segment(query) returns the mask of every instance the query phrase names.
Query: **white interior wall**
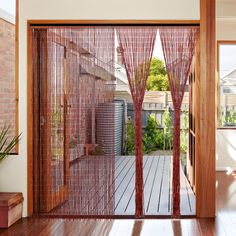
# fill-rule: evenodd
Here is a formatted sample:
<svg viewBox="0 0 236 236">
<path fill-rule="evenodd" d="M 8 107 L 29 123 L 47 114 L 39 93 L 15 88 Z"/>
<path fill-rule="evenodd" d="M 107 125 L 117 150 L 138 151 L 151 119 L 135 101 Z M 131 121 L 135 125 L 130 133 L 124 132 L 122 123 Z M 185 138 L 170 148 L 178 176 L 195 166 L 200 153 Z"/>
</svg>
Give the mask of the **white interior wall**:
<svg viewBox="0 0 236 236">
<path fill-rule="evenodd" d="M 222 18 L 217 20 L 217 40 L 235 40 L 236 42 L 236 18 L 234 19 L 222 19 Z M 236 5 L 235 8 L 236 10 Z"/>
<path fill-rule="evenodd" d="M 34 0 L 20 0 L 21 20 L 21 24 L 27 19 L 199 19 L 200 15 L 199 6 L 199 0 L 149 0 L 145 1 L 141 0 L 121 0 L 117 1 L 111 0 L 88 0 L 84 1 L 80 0 L 41 0 L 42 1 Z"/>
<path fill-rule="evenodd" d="M 121 0 L 117 1 L 111 0 L 88 0 L 84 1 L 80 0 L 39 0 L 19 0 L 19 128 L 23 135 L 19 149 L 19 156 L 13 156 L 9 158 L 0 165 L 0 187 L 1 191 L 19 191 L 23 193 L 25 199 L 24 203 L 23 214 L 25 217 L 27 214 L 27 20 L 34 19 L 50 19 L 57 20 L 70 19 L 74 20 L 85 19 L 132 19 L 171 20 L 199 20 L 200 15 L 199 4 L 199 0 L 149 0 L 145 1 L 141 0 Z"/>
<path fill-rule="evenodd" d="M 226 170 L 229 168 L 236 170 L 236 130 L 229 130 L 217 129 L 216 146 L 216 170 Z M 217 23 L 216 34 L 217 40 L 230 40 L 228 41 L 235 40 L 236 42 L 236 3 L 230 2 L 217 2 Z"/>
<path fill-rule="evenodd" d="M 235 12 L 236 6 L 236 1 L 234 0 L 216 0 L 217 2 L 216 6 L 216 10 L 217 18 L 234 18 L 236 15 L 236 10 Z"/>
</svg>

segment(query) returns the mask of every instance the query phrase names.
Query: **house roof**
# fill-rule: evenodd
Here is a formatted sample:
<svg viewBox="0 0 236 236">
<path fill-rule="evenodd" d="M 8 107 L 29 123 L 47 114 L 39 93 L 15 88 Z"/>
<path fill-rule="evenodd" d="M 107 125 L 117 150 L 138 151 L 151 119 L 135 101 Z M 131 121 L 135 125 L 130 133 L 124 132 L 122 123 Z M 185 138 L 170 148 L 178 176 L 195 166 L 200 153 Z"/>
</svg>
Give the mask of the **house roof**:
<svg viewBox="0 0 236 236">
<path fill-rule="evenodd" d="M 236 78 L 236 68 L 234 69 L 224 76 L 222 79 L 235 78 Z"/>
<path fill-rule="evenodd" d="M 236 90 L 231 86 L 236 86 L 236 69 L 233 69 L 232 71 L 227 74 L 222 78 L 221 78 L 220 82 L 221 86 L 224 86 L 225 88 L 228 87 L 227 90 L 232 92 L 233 91 L 232 89 Z M 235 93 L 234 91 L 233 93 Z"/>
<path fill-rule="evenodd" d="M 0 19 L 2 19 L 10 23 L 15 25 L 15 16 L 4 10 L 0 8 Z"/>
</svg>

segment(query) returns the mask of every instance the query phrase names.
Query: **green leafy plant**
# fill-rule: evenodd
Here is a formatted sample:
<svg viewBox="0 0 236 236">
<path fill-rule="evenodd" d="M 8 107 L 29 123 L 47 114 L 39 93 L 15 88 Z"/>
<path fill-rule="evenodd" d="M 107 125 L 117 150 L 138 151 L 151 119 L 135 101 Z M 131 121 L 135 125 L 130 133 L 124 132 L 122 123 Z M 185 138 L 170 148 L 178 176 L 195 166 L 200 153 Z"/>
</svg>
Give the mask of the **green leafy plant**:
<svg viewBox="0 0 236 236">
<path fill-rule="evenodd" d="M 221 115 L 220 120 L 220 124 L 223 126 L 235 126 L 236 124 L 236 112 L 232 111 L 226 111 L 226 112 L 225 116 L 224 114 Z"/>
<path fill-rule="evenodd" d="M 164 130 L 160 125 L 156 119 L 154 114 L 150 114 L 148 118 L 146 127 L 143 131 L 142 139 L 143 153 L 149 153 L 153 151 L 162 150 L 172 150 L 173 146 L 173 122 L 171 118 L 169 109 L 166 109 L 163 115 Z M 126 151 L 126 155 L 133 155 L 135 152 L 135 128 L 134 124 L 131 119 L 127 124 L 127 130 Z M 186 154 L 188 145 L 188 111 L 185 111 L 183 116 L 183 126 L 181 130 L 180 144 L 181 152 L 182 154 Z"/>
<path fill-rule="evenodd" d="M 164 63 L 164 61 L 156 57 L 154 57 L 151 61 L 149 73 L 149 75 L 158 75 L 163 74 L 161 75 L 166 75 L 167 73 Z"/>
<path fill-rule="evenodd" d="M 135 153 L 135 131 L 134 122 L 131 120 L 130 119 L 127 123 L 126 130 L 127 128 L 127 133 L 126 148 L 126 152 L 125 150 L 126 155 L 131 155 Z"/>
<path fill-rule="evenodd" d="M 173 131 L 172 122 L 169 109 L 167 108 L 164 113 L 163 115 L 164 129 L 164 133 L 163 150 L 172 150 L 173 144 Z"/>
<path fill-rule="evenodd" d="M 151 61 L 151 63 L 149 72 L 149 76 L 147 82 L 147 90 L 152 91 L 168 91 L 169 89 L 169 83 L 165 66 L 163 61 L 157 58 L 153 58 Z"/>
<path fill-rule="evenodd" d="M 150 114 L 148 118 L 147 125 L 144 131 L 143 138 L 143 147 L 144 153 L 150 153 L 151 151 L 155 151 L 158 149 L 162 148 L 163 144 L 163 133 L 157 120 L 156 119 L 154 114 Z"/>
<path fill-rule="evenodd" d="M 226 122 L 230 125 L 235 125 L 236 121 L 236 113 L 233 111 L 228 111 L 227 114 L 226 118 Z"/>
<path fill-rule="evenodd" d="M 182 153 L 187 153 L 188 143 L 188 136 L 189 122 L 189 118 L 188 111 L 184 111 L 183 116 L 183 124 L 180 135 L 180 149 Z"/>
<path fill-rule="evenodd" d="M 152 75 L 148 77 L 147 86 L 147 90 L 150 91 L 168 91 L 169 89 L 169 84 L 168 80 L 167 75 L 162 75 L 154 76 Z"/>
<path fill-rule="evenodd" d="M 1 161 L 6 158 L 17 144 L 18 142 L 19 144 L 21 134 L 17 136 L 16 136 L 9 140 L 8 134 L 10 127 L 11 126 L 4 126 L 0 132 L 0 161 Z"/>
</svg>

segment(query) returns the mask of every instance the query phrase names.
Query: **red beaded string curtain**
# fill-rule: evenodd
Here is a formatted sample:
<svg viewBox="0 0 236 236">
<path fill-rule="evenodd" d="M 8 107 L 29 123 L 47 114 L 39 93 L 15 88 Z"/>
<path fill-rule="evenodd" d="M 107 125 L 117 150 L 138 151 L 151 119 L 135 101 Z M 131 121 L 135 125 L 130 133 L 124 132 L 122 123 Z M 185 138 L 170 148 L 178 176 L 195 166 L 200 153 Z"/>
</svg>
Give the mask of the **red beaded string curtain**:
<svg viewBox="0 0 236 236">
<path fill-rule="evenodd" d="M 159 27 L 160 35 L 164 56 L 170 87 L 174 110 L 174 133 L 173 156 L 172 185 L 172 213 L 173 217 L 180 217 L 180 124 L 181 106 L 186 85 L 188 79 L 190 74 L 191 66 L 192 61 L 195 48 L 196 40 L 199 34 L 199 27 L 187 27 L 189 26 L 181 27 L 178 26 L 174 27 Z"/>
<path fill-rule="evenodd" d="M 80 101 L 79 112 L 79 117 L 80 127 L 79 125 L 80 144 L 83 144 L 83 151 L 86 159 L 79 167 L 79 171 L 74 167 L 75 174 L 80 180 L 75 189 L 75 192 L 79 188 L 82 193 L 78 208 L 80 215 L 102 215 L 106 216 L 115 214 L 115 194 L 115 182 L 114 178 L 115 158 L 114 129 L 114 61 L 115 46 L 114 28 L 110 27 L 85 27 L 72 32 L 72 36 L 75 40 L 80 52 L 79 63 L 79 68 L 80 72 L 79 79 L 79 97 Z"/>
<path fill-rule="evenodd" d="M 122 56 L 125 67 L 131 93 L 134 105 L 135 115 L 135 150 L 136 162 L 135 169 L 136 167 L 135 186 L 135 214 L 138 218 L 143 215 L 143 172 L 142 139 L 142 105 L 146 88 L 146 84 L 149 73 L 150 64 L 153 52 L 156 36 L 156 28 L 149 26 L 142 27 L 138 26 L 126 26 L 122 27 L 116 27 L 117 32 L 118 40 L 121 51 Z"/>
<path fill-rule="evenodd" d="M 40 133 L 38 145 L 39 154 L 38 171 L 39 212 L 55 215 L 99 215 L 108 216 L 114 214 L 114 182 L 115 154 L 114 131 L 114 112 L 115 108 L 114 97 L 114 64 L 115 44 L 114 27 L 98 27 L 82 26 L 80 27 L 50 27 L 45 30 L 37 29 L 35 35 L 33 47 L 43 47 L 37 50 L 33 49 L 36 58 L 39 51 L 41 56 L 44 60 L 35 60 L 33 72 L 36 78 L 41 81 L 35 85 L 39 99 L 38 108 L 40 112 L 37 122 L 38 132 Z M 44 36 L 44 44 L 40 43 L 40 34 Z"/>
</svg>

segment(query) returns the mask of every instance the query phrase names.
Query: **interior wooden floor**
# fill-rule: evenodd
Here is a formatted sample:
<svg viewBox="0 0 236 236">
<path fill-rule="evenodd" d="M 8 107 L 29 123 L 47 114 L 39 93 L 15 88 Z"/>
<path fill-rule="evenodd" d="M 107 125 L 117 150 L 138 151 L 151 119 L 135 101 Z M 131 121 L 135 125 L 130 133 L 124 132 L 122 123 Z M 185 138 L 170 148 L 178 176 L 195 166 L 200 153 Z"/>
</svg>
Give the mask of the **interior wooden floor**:
<svg viewBox="0 0 236 236">
<path fill-rule="evenodd" d="M 112 235 L 116 236 L 123 235 L 121 236 L 156 235 L 166 236 L 173 235 L 178 235 L 176 236 L 187 235 L 192 236 L 205 235 L 209 236 L 214 235 L 222 235 L 236 236 L 236 180 L 234 175 L 228 175 L 224 172 L 217 172 L 217 197 L 216 201 L 217 209 L 217 215 L 215 219 L 185 219 L 175 220 L 169 219 L 147 220 L 100 220 L 58 219 L 36 218 L 27 218 L 20 221 L 15 224 L 8 230 L 1 230 L 1 235 L 33 235 L 31 236 L 40 235 L 54 235 L 58 236 L 63 235 L 76 235 L 87 236 L 89 235 L 100 236 Z"/>
<path fill-rule="evenodd" d="M 97 157 L 93 156 L 88 157 L 84 158 L 70 166 L 71 177 L 70 186 L 70 190 L 68 200 L 58 208 L 49 213 L 55 215 L 94 215 L 98 214 L 102 215 L 107 212 L 113 215 L 125 216 L 129 215 L 131 216 L 135 214 L 135 156 L 115 156 L 115 172 L 114 179 L 110 182 L 110 186 L 106 188 L 106 181 L 107 175 L 103 173 L 105 166 L 103 165 L 109 157 L 101 156 Z M 144 209 L 145 215 L 162 216 L 171 216 L 171 176 L 172 156 L 143 156 L 143 163 L 144 187 Z M 195 196 L 182 170 L 181 171 L 181 187 L 180 191 L 181 199 L 181 215 L 189 216 L 190 215 L 195 215 Z M 104 193 L 108 189 L 114 189 L 110 195 L 110 200 L 106 200 Z M 97 167 L 100 172 L 95 174 L 94 170 Z M 94 178 L 99 178 L 95 185 Z M 113 208 L 113 211 L 110 211 L 106 208 Z"/>
</svg>

